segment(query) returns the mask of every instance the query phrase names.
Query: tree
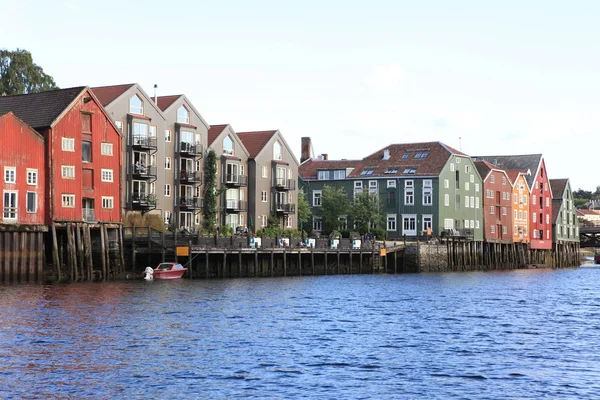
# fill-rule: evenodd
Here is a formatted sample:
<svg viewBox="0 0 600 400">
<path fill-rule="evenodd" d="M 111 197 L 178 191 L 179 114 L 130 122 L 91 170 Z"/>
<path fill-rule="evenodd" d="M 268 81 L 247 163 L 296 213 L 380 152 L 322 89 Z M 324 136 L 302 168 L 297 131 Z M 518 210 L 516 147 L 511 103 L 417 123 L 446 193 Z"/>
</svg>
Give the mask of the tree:
<svg viewBox="0 0 600 400">
<path fill-rule="evenodd" d="M 0 95 L 6 95 L 25 94 L 32 93 L 54 89 L 58 89 L 52 77 L 44 73 L 43 69 L 39 66 L 33 63 L 32 56 L 27 50 L 19 49 L 15 51 L 9 51 L 5 49 L 0 49 Z"/>
<path fill-rule="evenodd" d="M 208 153 L 205 159 L 204 197 L 203 208 L 203 227 L 210 233 L 214 233 L 216 226 L 217 202 L 217 197 L 218 195 L 216 186 L 217 174 L 217 154 L 211 149 Z"/>
<path fill-rule="evenodd" d="M 306 228 L 307 224 L 309 225 L 310 219 L 312 214 L 310 206 L 307 200 L 303 191 L 298 191 L 298 218 L 299 228 L 307 231 L 311 230 Z"/>
<path fill-rule="evenodd" d="M 385 221 L 384 210 L 383 205 L 377 195 L 371 194 L 367 191 L 364 191 L 357 195 L 354 203 L 351 208 L 351 214 L 355 224 L 358 228 L 360 233 L 363 233 L 371 231 L 371 229 L 380 227 Z"/>
<path fill-rule="evenodd" d="M 321 212 L 323 227 L 325 232 L 331 232 L 335 230 L 339 230 L 342 223 L 339 218 L 348 214 L 351 206 L 346 192 L 343 188 L 339 188 L 326 185 L 323 188 Z"/>
</svg>

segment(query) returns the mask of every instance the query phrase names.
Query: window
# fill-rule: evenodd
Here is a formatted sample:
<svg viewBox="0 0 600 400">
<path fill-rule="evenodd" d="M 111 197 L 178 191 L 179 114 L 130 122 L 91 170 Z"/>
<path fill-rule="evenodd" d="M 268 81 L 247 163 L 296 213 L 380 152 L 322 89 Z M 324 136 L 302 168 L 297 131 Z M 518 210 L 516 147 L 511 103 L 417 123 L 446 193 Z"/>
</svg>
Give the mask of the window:
<svg viewBox="0 0 600 400">
<path fill-rule="evenodd" d="M 469 208 L 469 196 L 465 196 L 464 198 L 464 202 L 465 208 Z"/>
<path fill-rule="evenodd" d="M 113 209 L 114 205 L 114 198 L 112 197 L 108 197 L 102 196 L 102 208 L 105 209 Z"/>
<path fill-rule="evenodd" d="M 101 181 L 104 182 L 113 182 L 113 170 L 111 169 L 101 169 Z"/>
<path fill-rule="evenodd" d="M 113 154 L 113 144 L 111 143 L 102 143 L 101 148 L 101 154 L 103 155 L 112 156 Z"/>
<path fill-rule="evenodd" d="M 266 227 L 268 222 L 268 219 L 266 215 L 262 215 L 261 217 L 260 215 L 261 223 L 261 227 Z"/>
<path fill-rule="evenodd" d="M 35 192 L 27 192 L 26 196 L 26 209 L 27 213 L 35 213 L 37 210 L 37 193 Z"/>
<path fill-rule="evenodd" d="M 374 169 L 366 169 L 362 171 L 360 175 L 372 175 L 374 171 Z"/>
<path fill-rule="evenodd" d="M 317 179 L 320 180 L 328 180 L 329 178 L 329 171 L 318 171 Z"/>
<path fill-rule="evenodd" d="M 547 197 L 546 198 L 546 207 L 549 207 L 549 199 L 551 198 Z"/>
<path fill-rule="evenodd" d="M 407 205 L 414 205 L 414 189 L 405 189 L 405 199 L 404 204 Z"/>
<path fill-rule="evenodd" d="M 262 178 L 268 178 L 268 170 L 267 166 L 262 166 Z"/>
<path fill-rule="evenodd" d="M 164 194 L 166 197 L 170 197 L 171 195 L 171 185 L 169 184 L 165 184 L 164 189 Z"/>
<path fill-rule="evenodd" d="M 186 107 L 182 105 L 178 108 L 177 113 L 177 122 L 180 123 L 189 124 L 189 112 Z"/>
<path fill-rule="evenodd" d="M 495 208 L 494 206 L 490 206 L 490 214 L 493 215 L 495 214 Z"/>
<path fill-rule="evenodd" d="M 397 215 L 395 214 L 388 214 L 387 217 L 387 231 L 396 231 L 397 229 Z"/>
<path fill-rule="evenodd" d="M 474 208 L 475 204 L 475 199 L 472 195 L 470 198 L 470 207 L 473 208 Z"/>
<path fill-rule="evenodd" d="M 289 203 L 293 203 L 293 194 L 294 193 L 290 192 L 289 191 L 288 196 L 287 202 Z M 243 194 L 243 191 L 242 192 Z"/>
<path fill-rule="evenodd" d="M 502 207 L 502 214 L 503 216 L 507 215 L 507 211 L 506 207 Z"/>
<path fill-rule="evenodd" d="M 515 193 L 514 192 L 513 198 L 513 202 L 514 204 L 518 204 L 518 195 Z"/>
<path fill-rule="evenodd" d="M 455 167 L 454 163 L 451 163 L 450 166 L 450 171 L 453 172 L 455 171 Z"/>
<path fill-rule="evenodd" d="M 423 180 L 423 187 L 428 188 L 432 188 L 432 180 Z"/>
<path fill-rule="evenodd" d="M 83 113 L 81 114 L 82 124 L 82 132 L 85 133 L 91 133 L 92 127 L 91 118 L 91 114 L 87 113 Z"/>
<path fill-rule="evenodd" d="M 444 188 L 447 188 L 445 189 L 449 188 L 449 181 L 450 180 L 446 179 L 444 181 Z"/>
<path fill-rule="evenodd" d="M 27 169 L 27 185 L 37 186 L 38 180 L 38 170 L 36 169 Z"/>
<path fill-rule="evenodd" d="M 432 190 L 433 189 L 424 187 L 423 190 L 423 200 L 422 202 L 424 206 L 431 206 L 432 204 Z"/>
<path fill-rule="evenodd" d="M 150 125 L 149 128 L 149 136 L 152 137 L 156 137 L 157 135 L 157 127 L 154 125 Z"/>
<path fill-rule="evenodd" d="M 322 229 L 322 222 L 320 217 L 313 217 L 313 230 L 317 231 L 321 231 Z"/>
<path fill-rule="evenodd" d="M 495 178 L 493 174 L 491 175 L 490 176 L 490 183 L 493 183 L 491 184 L 495 183 Z"/>
<path fill-rule="evenodd" d="M 63 194 L 62 197 L 62 206 L 65 208 L 74 208 L 75 206 L 75 195 L 73 194 Z"/>
<path fill-rule="evenodd" d="M 398 171 L 398 169 L 396 168 L 389 168 L 383 173 L 386 174 L 396 174 Z"/>
<path fill-rule="evenodd" d="M 344 170 L 336 170 L 331 172 L 333 172 L 333 179 L 339 180 L 341 179 L 345 179 L 346 177 L 346 171 Z M 292 170 L 290 169 L 288 169 L 288 179 L 292 179 Z"/>
<path fill-rule="evenodd" d="M 387 204 L 387 205 L 391 207 L 395 207 L 396 203 L 396 192 L 394 191 L 390 191 L 389 193 L 388 191 Z"/>
<path fill-rule="evenodd" d="M 536 196 L 532 196 L 532 204 L 535 205 L 536 205 Z"/>
<path fill-rule="evenodd" d="M 537 221 L 537 215 L 536 213 L 532 213 L 532 218 L 534 223 L 538 222 Z"/>
<path fill-rule="evenodd" d="M 16 221 L 17 217 L 17 206 L 18 204 L 17 199 L 18 193 L 15 191 L 4 191 L 3 213 L 3 217 L 5 222 L 10 221 Z"/>
<path fill-rule="evenodd" d="M 170 170 L 171 168 L 171 161 L 172 161 L 171 157 L 165 157 L 165 169 Z"/>
<path fill-rule="evenodd" d="M 73 166 L 69 166 L 63 165 L 62 168 L 62 178 L 69 179 L 74 179 L 75 177 L 75 167 Z"/>
<path fill-rule="evenodd" d="M 410 157 L 410 153 L 404 153 L 401 158 L 403 160 L 408 159 Z"/>
<path fill-rule="evenodd" d="M 92 143 L 88 141 L 82 141 L 82 161 L 88 163 L 92 162 Z"/>
<path fill-rule="evenodd" d="M 414 157 L 414 159 L 424 159 L 428 157 L 429 152 L 417 152 Z"/>
<path fill-rule="evenodd" d="M 140 98 L 136 95 L 130 99 L 129 106 L 129 113 L 142 115 L 144 114 L 143 109 L 143 103 Z"/>
<path fill-rule="evenodd" d="M 115 125 L 120 133 L 123 133 L 123 121 L 115 121 Z"/>
<path fill-rule="evenodd" d="M 478 209 L 480 208 L 479 203 L 479 197 L 475 197 L 475 208 Z"/>
<path fill-rule="evenodd" d="M 75 150 L 75 139 L 73 138 L 62 137 L 62 149 L 63 151 L 74 152 Z"/>
<path fill-rule="evenodd" d="M 313 206 L 321 206 L 321 202 L 322 190 L 314 190 L 313 193 Z"/>
<path fill-rule="evenodd" d="M 546 224 L 549 224 L 549 214 L 546 214 Z"/>
<path fill-rule="evenodd" d="M 223 153 L 229 155 L 233 155 L 234 153 L 233 142 L 230 136 L 228 136 L 224 138 L 223 143 Z"/>
<path fill-rule="evenodd" d="M 491 225 L 490 228 L 490 233 L 495 234 L 495 225 Z"/>
<path fill-rule="evenodd" d="M 523 204 L 526 205 L 527 205 L 527 203 L 528 199 L 527 201 L 527 196 L 523 196 Z"/>
<path fill-rule="evenodd" d="M 433 219 L 433 215 L 423 215 L 422 218 L 423 229 L 422 229 L 424 233 L 428 234 L 432 234 Z"/>
<path fill-rule="evenodd" d="M 277 160 L 281 160 L 283 159 L 282 154 L 282 147 L 278 140 L 273 145 L 273 159 Z"/>
<path fill-rule="evenodd" d="M 449 206 L 449 194 L 445 194 L 444 197 L 444 204 L 445 206 Z"/>
<path fill-rule="evenodd" d="M 387 188 L 395 188 L 396 186 L 396 181 L 394 180 L 387 180 Z"/>
<path fill-rule="evenodd" d="M 171 142 L 172 140 L 172 131 L 167 129 L 166 131 L 165 129 L 165 142 Z M 169 216 L 170 218 L 170 215 Z"/>
<path fill-rule="evenodd" d="M 357 189 L 362 189 L 362 181 L 355 181 L 354 184 L 354 188 Z"/>
<path fill-rule="evenodd" d="M 465 173 L 467 173 L 467 174 L 471 172 L 471 166 L 469 165 L 465 165 Z"/>
<path fill-rule="evenodd" d="M 402 234 L 407 235 L 413 236 L 416 235 L 416 215 L 412 214 L 413 215 L 407 215 L 403 214 L 402 217 L 402 228 L 403 226 Z"/>
<path fill-rule="evenodd" d="M 406 168 L 403 172 L 403 174 L 414 174 L 416 173 L 416 169 L 412 168 Z"/>
<path fill-rule="evenodd" d="M 261 201 L 263 202 L 267 202 L 267 191 L 262 191 L 261 196 Z"/>
<path fill-rule="evenodd" d="M 164 214 L 164 223 L 168 225 L 172 222 L 171 221 L 172 213 L 169 211 L 165 211 Z"/>
<path fill-rule="evenodd" d="M 513 219 L 515 219 L 515 221 L 518 217 L 518 211 L 516 210 L 514 210 L 513 215 Z"/>
<path fill-rule="evenodd" d="M 377 189 L 378 185 L 378 182 L 373 180 L 371 181 L 369 181 L 369 189 Z"/>
<path fill-rule="evenodd" d="M 200 223 L 200 214 L 196 214 L 194 217 L 194 221 L 195 225 L 199 225 Z M 243 220 L 243 215 L 240 215 L 240 220 Z"/>
<path fill-rule="evenodd" d="M 477 183 L 475 183 L 475 192 L 479 192 L 479 184 Z"/>
<path fill-rule="evenodd" d="M 468 191 L 469 191 L 470 185 L 469 187 L 469 182 L 465 182 L 465 190 Z"/>
</svg>

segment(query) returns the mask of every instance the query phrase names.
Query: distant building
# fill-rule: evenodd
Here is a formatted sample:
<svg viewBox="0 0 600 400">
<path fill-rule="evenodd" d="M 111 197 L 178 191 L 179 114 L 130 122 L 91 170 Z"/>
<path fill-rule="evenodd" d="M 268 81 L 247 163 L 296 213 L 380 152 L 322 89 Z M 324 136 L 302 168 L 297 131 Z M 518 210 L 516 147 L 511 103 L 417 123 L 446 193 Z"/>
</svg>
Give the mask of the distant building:
<svg viewBox="0 0 600 400">
<path fill-rule="evenodd" d="M 550 183 L 553 195 L 553 239 L 554 243 L 576 242 L 580 242 L 579 231 L 579 224 L 574 203 L 572 191 L 570 185 L 569 179 L 551 179 Z"/>
<path fill-rule="evenodd" d="M 486 241 L 490 242 L 507 243 L 513 243 L 513 228 L 512 196 L 513 188 L 512 183 L 505 171 L 495 167 L 486 161 L 475 161 L 474 163 L 483 181 L 483 190 L 485 195 L 483 197 L 484 233 L 484 237 Z"/>
</svg>

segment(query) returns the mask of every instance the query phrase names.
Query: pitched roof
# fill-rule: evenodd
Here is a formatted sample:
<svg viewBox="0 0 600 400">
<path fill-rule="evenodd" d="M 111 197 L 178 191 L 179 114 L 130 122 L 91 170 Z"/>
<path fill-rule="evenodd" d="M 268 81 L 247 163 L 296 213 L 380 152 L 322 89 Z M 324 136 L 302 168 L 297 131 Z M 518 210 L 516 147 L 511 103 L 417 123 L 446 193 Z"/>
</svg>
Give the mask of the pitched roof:
<svg viewBox="0 0 600 400">
<path fill-rule="evenodd" d="M 208 131 L 208 145 L 210 146 L 223 131 L 228 125 L 226 124 L 222 124 L 224 125 L 211 125 Z"/>
<path fill-rule="evenodd" d="M 526 155 L 491 156 L 477 156 L 471 157 L 475 160 L 485 160 L 498 167 L 505 170 L 519 170 L 530 171 L 532 174 L 524 176 L 530 189 L 531 189 L 537 173 L 538 169 L 541 164 L 542 158 L 542 154 L 528 154 Z"/>
<path fill-rule="evenodd" d="M 306 180 L 317 179 L 317 174 L 318 170 L 325 169 L 340 169 L 355 168 L 362 160 L 318 160 L 310 159 L 299 165 L 298 172 L 299 176 Z"/>
<path fill-rule="evenodd" d="M 425 142 L 421 143 L 392 144 L 364 158 L 351 173 L 348 177 L 361 177 L 363 171 L 372 171 L 366 176 L 370 177 L 415 176 L 436 176 L 440 174 L 449 158 L 452 154 L 468 157 L 467 155 L 448 146 L 440 142 Z M 387 150 L 388 157 L 384 159 Z"/>
<path fill-rule="evenodd" d="M 19 122 L 26 129 L 31 133 L 36 136 L 42 139 L 43 140 L 44 139 L 42 135 L 36 131 L 34 129 L 19 118 L 12 112 L 8 112 L 4 113 L 0 112 L 0 121 L 4 118 L 11 118 Z"/>
<path fill-rule="evenodd" d="M 164 111 L 168 108 L 178 99 L 184 95 L 179 94 L 181 95 L 171 95 L 165 96 L 151 97 L 152 101 L 156 101 L 157 106 L 163 111 Z"/>
<path fill-rule="evenodd" d="M 527 171 L 513 170 L 505 170 L 505 171 L 511 182 L 514 185 L 520 174 L 521 175 L 525 176 Z"/>
<path fill-rule="evenodd" d="M 271 130 L 267 131 L 243 132 L 236 133 L 249 153 L 249 158 L 255 158 L 258 154 L 265 146 L 272 136 L 278 132 L 277 130 Z"/>
<path fill-rule="evenodd" d="M 17 117 L 35 129 L 39 129 L 51 127 L 53 123 L 63 112 L 81 93 L 86 87 L 82 86 L 72 88 L 52 90 L 43 92 L 20 95 L 6 96 L 0 96 L 0 114 L 12 111 Z"/>
<path fill-rule="evenodd" d="M 579 216 L 592 215 L 600 215 L 600 211 L 598 210 L 581 209 L 577 209 L 575 213 Z"/>
<path fill-rule="evenodd" d="M 568 179 L 550 179 L 549 181 L 551 189 L 553 196 L 554 199 L 562 199 L 563 197 L 564 192 L 568 182 Z"/>
<path fill-rule="evenodd" d="M 485 181 L 490 171 L 495 168 L 493 165 L 488 162 L 483 160 L 478 160 L 480 161 L 474 161 L 474 164 L 481 178 Z"/>
<path fill-rule="evenodd" d="M 133 83 L 131 84 L 127 84 L 117 85 L 98 87 L 91 88 L 91 89 L 102 105 L 105 107 L 111 103 L 117 98 L 130 88 L 136 84 Z"/>
</svg>

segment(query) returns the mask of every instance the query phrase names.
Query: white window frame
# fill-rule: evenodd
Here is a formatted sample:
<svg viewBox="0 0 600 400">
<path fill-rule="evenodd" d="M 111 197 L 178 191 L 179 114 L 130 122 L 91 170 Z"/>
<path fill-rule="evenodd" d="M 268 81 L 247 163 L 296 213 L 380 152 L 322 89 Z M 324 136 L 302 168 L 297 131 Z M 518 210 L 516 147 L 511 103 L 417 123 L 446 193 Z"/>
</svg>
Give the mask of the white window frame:
<svg viewBox="0 0 600 400">
<path fill-rule="evenodd" d="M 102 205 L 102 209 L 113 209 L 114 207 L 114 197 L 112 196 L 102 196 L 101 199 Z"/>
<path fill-rule="evenodd" d="M 2 200 L 3 214 L 3 222 L 16 222 L 18 219 L 18 191 L 12 190 L 4 190 Z M 14 207 L 8 208 L 4 201 L 6 194 L 14 194 Z M 15 216 L 11 216 L 12 213 Z"/>
<path fill-rule="evenodd" d="M 354 189 L 362 189 L 363 187 L 362 183 L 364 182 L 360 181 L 355 181 L 354 184 Z"/>
<path fill-rule="evenodd" d="M 425 206 L 432 206 L 433 204 L 433 188 L 424 186 L 422 190 L 422 205 Z M 428 200 L 428 201 L 425 200 L 429 199 Z"/>
<path fill-rule="evenodd" d="M 268 198 L 267 191 L 262 191 L 261 194 L 261 202 L 267 202 L 268 200 Z"/>
<path fill-rule="evenodd" d="M 166 224 L 170 224 L 171 217 L 172 215 L 171 211 L 164 211 L 163 220 L 164 223 Z"/>
<path fill-rule="evenodd" d="M 120 133 L 123 133 L 123 128 L 124 124 L 123 121 L 117 120 L 116 122 L 115 120 L 115 125 Z"/>
<path fill-rule="evenodd" d="M 183 105 L 181 105 L 177 110 L 176 115 L 176 119 L 178 123 L 189 124 L 190 118 L 190 113 L 188 109 Z M 184 118 L 180 119 L 180 110 L 183 110 L 181 109 L 185 110 L 185 114 Z"/>
<path fill-rule="evenodd" d="M 107 182 L 111 183 L 114 181 L 114 177 L 113 170 L 111 169 L 101 169 L 101 181 L 103 182 Z"/>
<path fill-rule="evenodd" d="M 475 192 L 479 192 L 479 183 L 475 183 Z"/>
<path fill-rule="evenodd" d="M 262 178 L 268 178 L 268 170 L 267 166 L 262 166 Z"/>
<path fill-rule="evenodd" d="M 12 184 L 16 184 L 16 167 L 9 166 L 5 166 L 4 171 L 4 182 L 7 183 Z"/>
<path fill-rule="evenodd" d="M 75 208 L 76 197 L 75 194 L 62 194 L 62 207 L 65 208 Z"/>
<path fill-rule="evenodd" d="M 444 197 L 444 205 L 446 206 L 450 206 L 450 196 L 449 194 L 445 194 Z"/>
<path fill-rule="evenodd" d="M 62 151 L 71 152 L 75 152 L 75 138 L 66 137 L 62 137 L 62 141 L 61 145 Z"/>
<path fill-rule="evenodd" d="M 450 180 L 446 179 L 444 181 L 444 188 L 448 189 L 449 187 L 449 181 Z"/>
<path fill-rule="evenodd" d="M 172 166 L 172 158 L 170 157 L 165 157 L 165 169 L 167 170 L 171 170 Z"/>
<path fill-rule="evenodd" d="M 101 155 L 109 156 L 113 156 L 113 143 L 103 142 L 102 141 L 101 148 Z"/>
<path fill-rule="evenodd" d="M 142 99 L 136 94 L 134 96 L 130 97 L 129 102 L 129 113 L 134 114 L 140 115 L 144 115 L 144 103 Z M 138 98 L 141 104 L 140 106 L 132 106 L 131 101 L 134 98 Z"/>
<path fill-rule="evenodd" d="M 62 165 L 61 172 L 61 177 L 64 179 L 75 179 L 75 166 L 69 165 Z"/>
<path fill-rule="evenodd" d="M 404 205 L 414 205 L 415 203 L 415 192 L 414 188 L 410 187 L 412 188 L 405 188 L 404 193 Z"/>
<path fill-rule="evenodd" d="M 423 214 L 422 217 L 422 230 L 426 235 L 427 233 L 427 228 L 429 227 L 433 234 L 433 215 L 431 214 Z M 429 224 L 426 224 L 426 222 L 429 222 Z"/>
<path fill-rule="evenodd" d="M 37 169 L 33 169 L 27 168 L 26 171 L 27 176 L 26 177 L 27 181 L 27 185 L 32 186 L 37 186 L 38 184 L 38 171 Z"/>
<path fill-rule="evenodd" d="M 387 214 L 386 223 L 387 231 L 393 232 L 397 231 L 397 214 Z"/>
<path fill-rule="evenodd" d="M 396 180 L 387 180 L 387 188 L 396 188 Z"/>
<path fill-rule="evenodd" d="M 165 132 L 165 142 L 166 142 L 170 143 L 172 140 L 172 130 L 168 129 L 166 129 Z"/>
<path fill-rule="evenodd" d="M 320 217 L 313 216 L 312 226 L 314 231 L 322 231 L 322 218 Z"/>
<path fill-rule="evenodd" d="M 314 207 L 321 207 L 322 205 L 322 190 L 313 190 L 312 200 L 313 206 Z M 318 200 L 318 205 L 317 202 L 317 198 Z"/>
<path fill-rule="evenodd" d="M 167 197 L 171 197 L 171 185 L 169 184 L 165 184 L 164 189 L 164 196 Z"/>
</svg>

